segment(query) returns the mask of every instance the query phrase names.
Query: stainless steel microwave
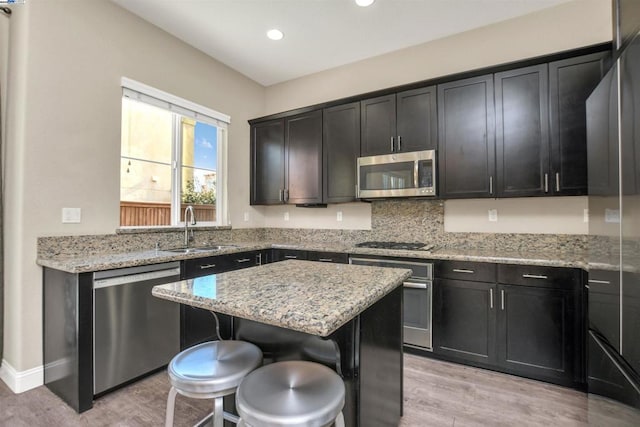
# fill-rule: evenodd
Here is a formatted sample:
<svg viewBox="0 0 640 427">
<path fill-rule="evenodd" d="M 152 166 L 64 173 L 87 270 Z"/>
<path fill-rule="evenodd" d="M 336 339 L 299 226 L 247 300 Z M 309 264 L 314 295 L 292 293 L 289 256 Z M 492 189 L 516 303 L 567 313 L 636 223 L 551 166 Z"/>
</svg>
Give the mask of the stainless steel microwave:
<svg viewBox="0 0 640 427">
<path fill-rule="evenodd" d="M 378 198 L 436 196 L 436 154 L 435 150 L 420 151 L 363 157 L 357 158 L 357 177 L 358 197 L 362 199 Z"/>
</svg>

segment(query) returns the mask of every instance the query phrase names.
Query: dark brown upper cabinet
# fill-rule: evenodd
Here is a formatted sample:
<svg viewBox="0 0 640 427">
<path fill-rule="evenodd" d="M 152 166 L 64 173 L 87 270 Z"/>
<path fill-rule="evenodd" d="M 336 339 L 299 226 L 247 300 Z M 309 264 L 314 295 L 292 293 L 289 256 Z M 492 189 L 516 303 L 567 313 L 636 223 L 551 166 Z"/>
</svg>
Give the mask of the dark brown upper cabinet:
<svg viewBox="0 0 640 427">
<path fill-rule="evenodd" d="M 437 148 L 437 119 L 436 86 L 429 86 L 374 98 L 361 101 L 361 127 L 362 131 L 360 151 L 362 156 L 366 156 L 433 149 Z"/>
<path fill-rule="evenodd" d="M 495 88 L 496 137 L 496 160 L 497 172 L 496 177 L 497 197 L 535 196 L 548 194 L 550 190 L 549 171 L 549 137 L 547 64 L 533 66 L 494 74 Z"/>
<path fill-rule="evenodd" d="M 324 109 L 323 114 L 323 199 L 324 203 L 342 203 L 356 200 L 356 161 L 360 151 L 360 102 L 354 102 Z"/>
<path fill-rule="evenodd" d="M 279 119 L 258 123 L 251 126 L 251 174 L 250 205 L 270 205 L 283 203 L 283 190 L 285 186 L 285 144 L 284 119 Z"/>
<path fill-rule="evenodd" d="M 598 84 L 603 76 L 604 67 L 603 60 L 608 54 L 604 52 L 557 61 L 549 63 L 549 90 L 551 157 L 550 192 L 554 195 L 587 195 L 587 158 L 586 117 L 586 100 Z"/>
<path fill-rule="evenodd" d="M 257 123 L 252 126 L 251 205 L 263 205 L 289 203 L 294 204 L 322 204 L 322 110 L 316 110 L 283 119 Z"/>
<path fill-rule="evenodd" d="M 495 124 L 493 74 L 485 75 L 438 85 L 439 185 L 439 197 L 444 198 L 460 198 L 495 197 Z"/>
</svg>

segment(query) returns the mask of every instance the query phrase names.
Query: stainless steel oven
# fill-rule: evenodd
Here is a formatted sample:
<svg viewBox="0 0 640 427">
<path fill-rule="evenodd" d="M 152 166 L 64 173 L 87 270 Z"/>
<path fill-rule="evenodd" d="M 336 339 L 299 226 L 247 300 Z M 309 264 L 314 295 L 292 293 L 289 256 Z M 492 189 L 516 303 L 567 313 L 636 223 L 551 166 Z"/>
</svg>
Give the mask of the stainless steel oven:
<svg viewBox="0 0 640 427">
<path fill-rule="evenodd" d="M 413 270 L 412 276 L 403 283 L 403 322 L 404 344 L 426 350 L 432 351 L 432 295 L 433 263 L 426 261 L 403 261 L 375 258 L 351 257 L 349 262 L 353 264 L 397 268 L 405 268 Z"/>
<path fill-rule="evenodd" d="M 425 150 L 421 151 L 362 157 L 357 159 L 357 179 L 358 197 L 364 199 L 378 198 L 436 196 L 436 150 Z"/>
</svg>

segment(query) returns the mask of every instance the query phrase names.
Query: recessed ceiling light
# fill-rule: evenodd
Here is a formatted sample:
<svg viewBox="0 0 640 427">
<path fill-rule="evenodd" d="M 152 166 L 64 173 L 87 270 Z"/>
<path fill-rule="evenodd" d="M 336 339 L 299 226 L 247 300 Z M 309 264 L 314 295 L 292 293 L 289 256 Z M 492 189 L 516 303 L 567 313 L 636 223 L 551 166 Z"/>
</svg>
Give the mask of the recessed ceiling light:
<svg viewBox="0 0 640 427">
<path fill-rule="evenodd" d="M 272 29 L 268 31 L 267 32 L 267 37 L 272 40 L 281 40 L 284 36 L 283 32 L 277 29 Z"/>
<path fill-rule="evenodd" d="M 365 7 L 369 6 L 373 4 L 375 0 L 355 0 L 355 1 L 358 6 Z"/>
</svg>

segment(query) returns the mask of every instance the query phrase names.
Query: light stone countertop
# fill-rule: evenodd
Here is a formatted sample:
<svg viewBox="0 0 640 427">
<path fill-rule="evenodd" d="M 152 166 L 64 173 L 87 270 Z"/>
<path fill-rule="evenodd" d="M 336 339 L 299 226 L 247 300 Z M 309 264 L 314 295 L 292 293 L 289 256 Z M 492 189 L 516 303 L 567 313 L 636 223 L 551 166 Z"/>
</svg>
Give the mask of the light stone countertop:
<svg viewBox="0 0 640 427">
<path fill-rule="evenodd" d="M 585 254 L 579 253 L 548 251 L 542 252 L 536 251 L 526 252 L 489 249 L 437 248 L 432 251 L 420 251 L 361 248 L 338 243 L 246 242 L 232 242 L 235 246 L 218 250 L 204 251 L 185 254 L 174 253 L 162 250 L 68 257 L 61 256 L 41 257 L 37 259 L 37 263 L 42 266 L 73 273 L 91 272 L 111 269 L 204 257 L 275 248 L 333 252 L 343 252 L 353 255 L 366 255 L 415 258 L 431 260 L 452 260 L 559 267 L 589 269 Z"/>
<path fill-rule="evenodd" d="M 186 304 L 229 315 L 324 337 L 332 333 L 400 285 L 411 274 L 411 270 L 293 260 L 280 262 L 224 273 L 155 286 L 152 292 L 154 296 L 176 302 Z"/>
</svg>

